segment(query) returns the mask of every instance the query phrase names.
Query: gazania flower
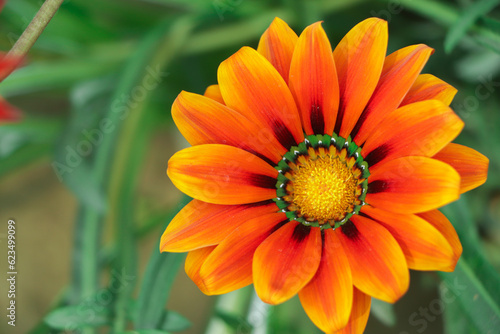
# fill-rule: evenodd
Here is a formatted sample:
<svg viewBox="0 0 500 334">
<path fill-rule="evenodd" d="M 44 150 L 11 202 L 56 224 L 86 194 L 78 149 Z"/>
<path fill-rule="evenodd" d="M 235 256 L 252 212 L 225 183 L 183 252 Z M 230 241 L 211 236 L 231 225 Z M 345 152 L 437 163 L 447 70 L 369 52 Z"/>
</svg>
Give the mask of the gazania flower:
<svg viewBox="0 0 500 334">
<path fill-rule="evenodd" d="M 261 38 L 257 50 L 245 46 L 221 64 L 218 70 L 218 84 L 209 87 L 203 96 L 182 91 L 172 106 L 173 118 L 180 131 L 193 146 L 176 153 L 170 160 L 167 173 L 176 187 L 194 199 L 173 219 L 161 239 L 160 251 L 189 252 L 186 262 L 186 272 L 205 294 L 223 294 L 253 283 L 260 298 L 270 304 L 282 303 L 298 293 L 303 307 L 312 321 L 324 332 L 361 333 L 366 325 L 372 296 L 387 302 L 396 302 L 408 289 L 409 269 L 453 271 L 462 249 L 454 228 L 437 209 L 457 199 L 460 194 L 485 182 L 488 160 L 476 151 L 450 142 L 460 133 L 464 124 L 448 106 L 456 92 L 454 88 L 430 74 L 419 74 L 433 50 L 425 45 L 409 46 L 386 56 L 388 34 L 386 21 L 371 17 L 355 26 L 333 50 L 320 22 L 307 27 L 299 37 L 280 18 L 275 20 Z"/>
</svg>

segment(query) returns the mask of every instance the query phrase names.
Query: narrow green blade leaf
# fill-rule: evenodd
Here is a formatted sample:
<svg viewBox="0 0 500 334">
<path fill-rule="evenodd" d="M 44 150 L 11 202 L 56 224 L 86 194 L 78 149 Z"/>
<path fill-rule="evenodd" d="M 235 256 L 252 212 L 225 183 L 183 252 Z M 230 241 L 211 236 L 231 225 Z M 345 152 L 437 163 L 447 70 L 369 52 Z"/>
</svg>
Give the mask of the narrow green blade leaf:
<svg viewBox="0 0 500 334">
<path fill-rule="evenodd" d="M 448 53 L 452 51 L 453 49 L 463 37 L 466 33 L 469 28 L 473 25 L 478 18 L 488 13 L 495 7 L 500 4 L 500 0 L 481 0 L 476 2 L 472 2 L 464 11 L 463 15 L 451 26 L 445 39 L 445 51 Z"/>
<path fill-rule="evenodd" d="M 160 330 L 143 329 L 141 330 L 135 330 L 129 331 L 119 332 L 116 334 L 170 334 L 170 333 Z"/>
<path fill-rule="evenodd" d="M 0 128 L 0 177 L 18 169 L 18 168 L 27 164 L 43 156 L 48 155 L 50 151 L 54 148 L 56 142 L 60 135 L 62 126 L 62 122 L 58 120 L 26 119 L 20 123 L 8 124 L 3 124 Z"/>
<path fill-rule="evenodd" d="M 135 319 L 135 328 L 159 328 L 160 324 L 164 329 L 165 323 L 162 319 L 166 301 L 168 298 L 174 280 L 184 260 L 186 255 L 181 253 L 162 253 L 155 247 L 149 261 L 143 280 L 137 303 L 137 315 Z M 183 206 L 189 202 L 191 198 L 185 197 L 181 202 L 179 206 L 171 215 L 167 221 L 167 224 Z"/>
<path fill-rule="evenodd" d="M 450 273 L 439 273 L 449 293 L 443 292 L 446 296 L 444 302 L 452 303 L 456 299 L 460 304 L 469 320 L 480 333 L 494 333 L 500 326 L 500 308 L 494 301 L 474 272 L 470 267 L 465 259 L 460 259 L 454 272 Z"/>
<path fill-rule="evenodd" d="M 182 315 L 174 311 L 168 310 L 165 313 L 164 319 L 162 324 L 160 327 L 162 330 L 174 332 L 181 331 L 188 329 L 191 325 L 191 322 L 186 318 Z"/>
<path fill-rule="evenodd" d="M 488 17 L 482 17 L 480 21 L 484 26 L 485 27 L 490 29 L 494 32 L 498 34 L 500 34 L 500 20 Z"/>
<path fill-rule="evenodd" d="M 229 326 L 232 329 L 236 331 L 237 330 L 241 331 L 243 328 L 245 333 L 250 333 L 253 327 L 240 315 L 230 313 L 219 309 L 220 310 L 216 310 L 216 316 L 223 320 L 225 324 Z"/>
<path fill-rule="evenodd" d="M 396 315 L 394 309 L 394 305 L 389 303 L 384 302 L 375 298 L 372 298 L 371 307 L 370 312 L 381 322 L 385 325 L 391 327 L 396 324 Z"/>
<path fill-rule="evenodd" d="M 110 310 L 102 305 L 90 303 L 79 305 L 75 305 L 59 308 L 49 313 L 44 319 L 47 325 L 55 329 L 69 331 L 86 327 L 97 327 L 109 324 L 111 320 L 111 314 Z"/>
<path fill-rule="evenodd" d="M 464 311 L 460 303 L 456 302 L 450 302 L 452 303 L 447 303 L 444 309 L 444 334 L 479 334 L 471 324 L 468 318 L 463 316 Z M 441 300 L 447 300 L 448 297 L 446 293 L 447 289 L 440 289 Z"/>
<path fill-rule="evenodd" d="M 475 274 L 488 293 L 494 300 L 496 305 L 500 305 L 500 293 L 498 293 L 498 287 L 500 287 L 500 275 L 485 257 L 480 241 L 476 226 L 472 223 L 473 221 L 467 206 L 467 194 L 464 194 L 460 200 L 450 204 L 442 209 L 443 213 L 448 217 L 454 226 L 458 234 L 463 247 L 463 252 L 462 256 Z"/>
</svg>

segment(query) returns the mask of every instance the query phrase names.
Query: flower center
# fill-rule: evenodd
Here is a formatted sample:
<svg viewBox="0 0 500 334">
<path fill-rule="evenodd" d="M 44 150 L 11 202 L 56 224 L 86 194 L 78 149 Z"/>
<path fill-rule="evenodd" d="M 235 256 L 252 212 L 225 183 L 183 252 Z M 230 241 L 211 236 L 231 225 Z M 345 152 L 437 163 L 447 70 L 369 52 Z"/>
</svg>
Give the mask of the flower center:
<svg viewBox="0 0 500 334">
<path fill-rule="evenodd" d="M 277 204 L 286 213 L 289 218 L 299 221 L 306 225 L 329 227 L 338 227 L 344 223 L 354 214 L 359 212 L 366 194 L 368 171 L 368 166 L 359 153 L 360 149 L 352 142 L 337 136 L 318 135 L 307 137 L 305 141 L 292 149 L 286 154 L 278 165 Z"/>
<path fill-rule="evenodd" d="M 341 220 L 343 215 L 356 200 L 356 192 L 358 180 L 353 174 L 351 169 L 338 156 L 327 154 L 313 159 L 303 156 L 299 157 L 299 163 L 296 168 L 290 176 L 291 181 L 287 187 L 288 194 L 287 198 L 302 215 L 308 220 L 317 220 L 324 221 L 333 219 L 336 220 Z"/>
</svg>

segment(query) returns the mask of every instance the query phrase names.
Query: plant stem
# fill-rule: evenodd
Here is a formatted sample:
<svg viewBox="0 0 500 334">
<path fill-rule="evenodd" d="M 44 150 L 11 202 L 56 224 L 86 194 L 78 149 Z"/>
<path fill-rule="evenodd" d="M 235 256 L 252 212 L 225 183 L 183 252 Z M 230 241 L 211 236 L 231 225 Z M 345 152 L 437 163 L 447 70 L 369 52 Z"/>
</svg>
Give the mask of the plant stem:
<svg viewBox="0 0 500 334">
<path fill-rule="evenodd" d="M 30 49 L 34 44 L 56 12 L 64 0 L 46 0 L 43 4 L 40 9 L 35 16 L 21 36 L 9 52 L 8 56 L 22 57 L 26 55 Z"/>
</svg>

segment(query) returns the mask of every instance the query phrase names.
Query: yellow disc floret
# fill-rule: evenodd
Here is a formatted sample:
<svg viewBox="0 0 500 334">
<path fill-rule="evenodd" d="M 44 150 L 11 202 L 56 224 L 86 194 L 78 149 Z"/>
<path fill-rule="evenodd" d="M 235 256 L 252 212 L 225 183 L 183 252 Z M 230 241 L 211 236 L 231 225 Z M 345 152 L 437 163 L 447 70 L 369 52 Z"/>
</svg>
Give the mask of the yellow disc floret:
<svg viewBox="0 0 500 334">
<path fill-rule="evenodd" d="M 288 209 L 297 213 L 299 217 L 303 217 L 306 221 L 317 222 L 321 224 L 339 222 L 349 213 L 353 211 L 355 205 L 361 204 L 358 198 L 362 191 L 360 184 L 365 180 L 360 178 L 361 172 L 355 165 L 355 158 L 346 157 L 346 149 L 339 151 L 333 146 L 329 149 L 321 148 L 317 149 L 309 148 L 308 155 L 300 155 L 293 164 L 289 165 L 291 169 L 284 175 L 290 180 L 287 184 L 285 200 L 290 204 Z"/>
</svg>

